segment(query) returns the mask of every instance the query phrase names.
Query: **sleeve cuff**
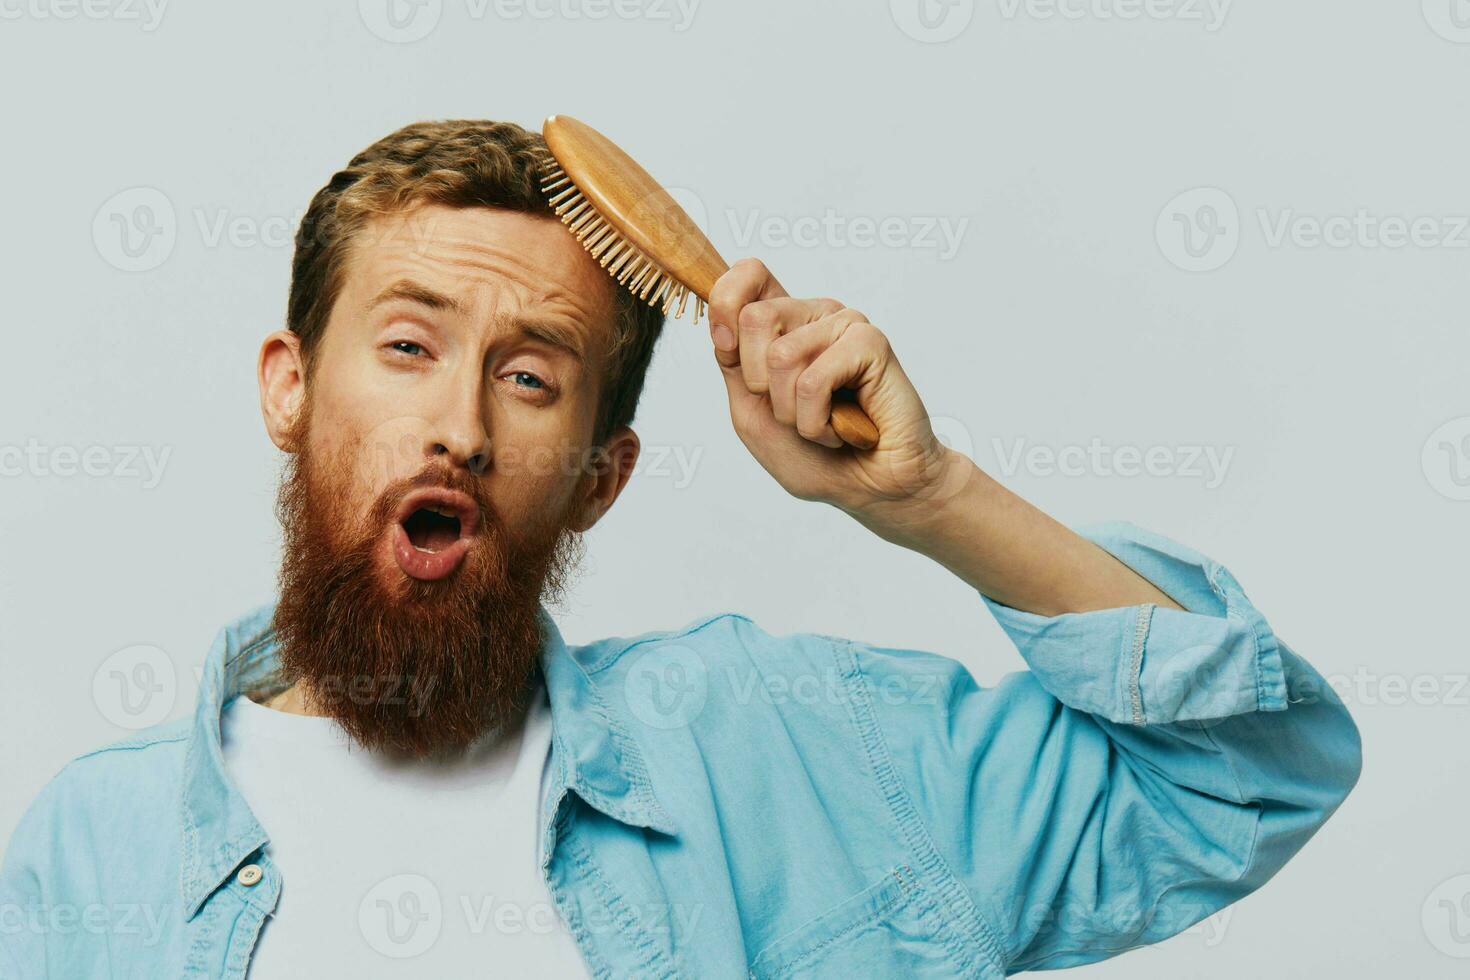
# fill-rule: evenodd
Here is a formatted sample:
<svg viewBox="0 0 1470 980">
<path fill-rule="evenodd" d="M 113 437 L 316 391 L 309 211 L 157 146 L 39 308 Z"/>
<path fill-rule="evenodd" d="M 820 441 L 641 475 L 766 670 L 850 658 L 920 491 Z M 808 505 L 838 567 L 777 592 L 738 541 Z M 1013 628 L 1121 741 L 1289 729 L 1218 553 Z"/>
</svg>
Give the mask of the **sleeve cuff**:
<svg viewBox="0 0 1470 980">
<path fill-rule="evenodd" d="M 1256 711 L 1284 710 L 1287 704 L 1284 669 L 1276 636 L 1228 570 L 1209 558 L 1171 540 L 1123 521 L 1078 528 L 1080 533 L 1123 562 L 1188 611 L 1161 609 L 1151 604 L 1050 617 L 1024 612 L 981 597 L 1043 686 L 1064 704 L 1117 723 L 1141 725 L 1220 718 Z"/>
</svg>

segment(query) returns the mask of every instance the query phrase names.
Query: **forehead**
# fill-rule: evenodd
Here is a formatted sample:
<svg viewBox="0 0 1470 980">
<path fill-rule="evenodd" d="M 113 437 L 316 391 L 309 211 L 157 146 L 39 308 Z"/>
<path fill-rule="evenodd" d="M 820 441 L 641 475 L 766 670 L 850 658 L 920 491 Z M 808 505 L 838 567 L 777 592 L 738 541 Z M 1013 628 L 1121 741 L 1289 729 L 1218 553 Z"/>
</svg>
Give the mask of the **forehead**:
<svg viewBox="0 0 1470 980">
<path fill-rule="evenodd" d="M 617 286 L 555 217 L 479 207 L 457 208 L 430 204 L 404 212 L 374 217 L 353 236 L 340 304 L 349 308 L 370 301 L 384 286 L 406 279 L 452 298 L 479 321 L 510 313 L 565 319 L 581 327 L 590 350 L 603 350 L 612 333 Z"/>
</svg>

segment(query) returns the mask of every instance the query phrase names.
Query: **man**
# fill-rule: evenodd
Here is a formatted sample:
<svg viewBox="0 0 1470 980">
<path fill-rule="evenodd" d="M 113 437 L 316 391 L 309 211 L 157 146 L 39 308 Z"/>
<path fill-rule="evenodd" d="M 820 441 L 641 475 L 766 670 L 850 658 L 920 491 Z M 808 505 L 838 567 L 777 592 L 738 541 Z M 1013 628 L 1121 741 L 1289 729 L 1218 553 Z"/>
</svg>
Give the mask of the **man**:
<svg viewBox="0 0 1470 980">
<path fill-rule="evenodd" d="M 298 233 L 286 329 L 266 337 L 257 364 L 265 426 L 289 459 L 278 505 L 285 535 L 279 601 L 224 627 L 208 656 L 196 712 L 72 761 L 43 790 L 13 835 L 0 876 L 0 975 L 7 977 L 577 976 L 981 976 L 1088 963 L 1174 934 L 1263 884 L 1334 812 L 1358 778 L 1360 744 L 1350 716 L 1310 667 L 1283 645 L 1225 568 L 1186 548 L 1125 524 L 1074 533 L 1020 500 L 935 438 L 922 403 L 880 330 L 837 301 L 790 298 L 760 262 L 738 262 L 710 297 L 711 339 L 739 436 L 788 493 L 839 507 L 876 535 L 934 558 L 978 591 L 1031 668 L 984 690 L 953 660 L 820 634 L 772 636 L 741 615 L 714 615 L 680 629 L 568 648 L 541 603 L 563 589 L 581 537 L 619 498 L 640 450 L 630 423 L 662 319 L 618 288 L 548 212 L 535 183 L 544 144 L 513 124 L 447 122 L 409 126 L 366 149 L 316 195 Z M 883 435 L 872 452 L 843 448 L 826 420 L 838 388 L 851 389 Z"/>
</svg>

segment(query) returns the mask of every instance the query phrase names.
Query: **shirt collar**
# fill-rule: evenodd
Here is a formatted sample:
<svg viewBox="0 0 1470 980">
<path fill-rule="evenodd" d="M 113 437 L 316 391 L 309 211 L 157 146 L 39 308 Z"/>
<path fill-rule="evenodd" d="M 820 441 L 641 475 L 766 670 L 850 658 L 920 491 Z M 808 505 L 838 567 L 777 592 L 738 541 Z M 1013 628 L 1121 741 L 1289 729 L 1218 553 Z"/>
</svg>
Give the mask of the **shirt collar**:
<svg viewBox="0 0 1470 980">
<path fill-rule="evenodd" d="M 191 918 L 247 857 L 266 844 L 269 837 L 225 772 L 221 740 L 221 712 L 233 696 L 273 686 L 279 664 L 278 646 L 271 624 L 275 604 L 266 604 L 247 613 L 218 631 L 204 664 L 183 771 L 181 889 L 186 918 Z M 552 713 L 549 805 L 554 809 L 568 789 L 605 815 L 629 825 L 674 834 L 672 821 L 654 794 L 641 748 L 628 730 L 609 709 L 582 662 L 583 648 L 567 648 L 555 622 L 542 605 L 538 612 L 544 638 L 541 665 Z M 543 838 L 543 860 L 549 859 L 551 820 L 546 820 L 548 833 Z"/>
</svg>

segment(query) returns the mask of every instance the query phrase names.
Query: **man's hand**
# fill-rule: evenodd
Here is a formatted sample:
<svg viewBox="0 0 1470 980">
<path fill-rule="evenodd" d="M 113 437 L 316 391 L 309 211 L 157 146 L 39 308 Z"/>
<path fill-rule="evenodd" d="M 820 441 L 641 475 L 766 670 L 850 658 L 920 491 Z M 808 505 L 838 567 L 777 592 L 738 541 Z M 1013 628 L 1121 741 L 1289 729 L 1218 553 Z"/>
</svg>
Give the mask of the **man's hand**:
<svg viewBox="0 0 1470 980">
<path fill-rule="evenodd" d="M 786 490 L 799 498 L 835 504 L 882 538 L 930 557 L 987 596 L 1017 608 L 1047 616 L 1148 602 L 1178 610 L 1173 600 L 1101 548 L 1057 522 L 995 482 L 964 455 L 947 449 L 935 438 L 927 412 L 882 332 L 861 314 L 832 299 L 792 299 L 761 262 L 745 258 L 717 281 L 710 296 L 711 337 L 726 384 L 734 427 L 747 448 Z M 841 444 L 829 422 L 833 392 L 843 387 L 854 390 L 858 402 L 880 431 L 878 446 L 864 453 Z"/>
<path fill-rule="evenodd" d="M 902 511 L 936 499 L 967 477 L 974 464 L 950 451 L 935 438 L 926 410 L 883 333 L 861 313 L 831 299 L 795 299 L 788 294 L 762 262 L 746 258 L 736 263 L 712 288 L 709 311 L 715 354 L 727 384 L 733 426 L 747 448 L 784 489 L 800 499 L 827 502 L 869 523 L 886 511 Z M 829 423 L 834 391 L 849 388 L 881 433 L 877 447 L 867 452 L 843 445 Z"/>
</svg>

